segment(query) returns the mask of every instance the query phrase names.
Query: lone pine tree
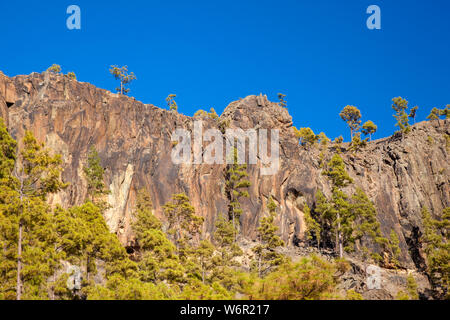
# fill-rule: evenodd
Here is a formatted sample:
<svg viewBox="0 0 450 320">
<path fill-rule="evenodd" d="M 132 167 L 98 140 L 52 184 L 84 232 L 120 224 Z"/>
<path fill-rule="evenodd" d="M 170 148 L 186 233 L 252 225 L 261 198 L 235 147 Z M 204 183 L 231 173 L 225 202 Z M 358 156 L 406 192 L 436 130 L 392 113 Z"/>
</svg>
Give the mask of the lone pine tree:
<svg viewBox="0 0 450 320">
<path fill-rule="evenodd" d="M 343 257 L 343 246 L 350 238 L 353 230 L 352 225 L 353 219 L 350 210 L 350 206 L 347 195 L 341 189 L 354 181 L 352 179 L 345 170 L 345 165 L 341 157 L 337 154 L 335 154 L 328 164 L 328 170 L 322 173 L 329 178 L 332 183 L 332 204 L 333 208 L 331 211 L 330 217 L 332 220 L 332 225 L 335 232 L 336 238 L 335 242 L 336 246 L 336 250 L 341 258 Z"/>
<path fill-rule="evenodd" d="M 283 262 L 283 255 L 277 252 L 276 249 L 281 246 L 284 246 L 284 242 L 276 233 L 278 229 L 274 222 L 276 215 L 276 209 L 277 207 L 271 196 L 269 198 L 267 206 L 269 211 L 269 216 L 261 218 L 257 230 L 257 235 L 259 243 L 254 247 L 252 249 L 256 256 L 256 260 L 253 267 L 257 270 L 259 277 L 269 271 L 273 267 L 279 265 Z"/>
<path fill-rule="evenodd" d="M 400 128 L 400 132 L 405 134 L 409 132 L 410 130 L 410 124 L 409 124 L 407 111 L 408 107 L 408 101 L 404 99 L 401 97 L 397 97 L 392 99 L 393 103 L 392 108 L 395 112 L 395 114 L 393 115 L 397 122 L 396 125 Z"/>
<path fill-rule="evenodd" d="M 339 115 L 340 115 L 341 119 L 345 121 L 349 127 L 351 135 L 351 139 L 352 138 L 355 131 L 359 130 L 361 121 L 361 113 L 359 109 L 357 107 L 348 105 L 341 111 Z"/>
<path fill-rule="evenodd" d="M 228 208 L 228 215 L 233 224 L 235 232 L 234 239 L 236 240 L 239 229 L 239 219 L 242 213 L 241 205 L 239 201 L 240 197 L 249 197 L 248 191 L 246 190 L 250 185 L 250 181 L 245 178 L 248 176 L 247 169 L 247 164 L 238 164 L 238 152 L 236 148 L 233 148 L 232 159 L 232 164 L 228 164 L 226 168 L 225 177 L 225 192 L 229 201 Z"/>
<path fill-rule="evenodd" d="M 107 203 L 103 201 L 103 197 L 111 192 L 106 188 L 104 181 L 104 169 L 101 164 L 101 160 L 96 149 L 93 145 L 89 151 L 86 164 L 83 169 L 87 183 L 87 193 L 88 199 L 97 205 L 105 209 L 107 208 Z"/>
<path fill-rule="evenodd" d="M 120 87 L 116 88 L 116 91 L 120 93 L 121 94 L 126 94 L 131 90 L 127 88 L 126 88 L 132 81 L 136 79 L 136 77 L 133 72 L 128 73 L 128 68 L 127 66 L 123 66 L 119 68 L 117 65 L 111 65 L 109 70 L 111 74 L 115 77 L 115 79 L 120 81 Z"/>
<path fill-rule="evenodd" d="M 54 245 L 55 241 L 51 214 L 45 200 L 48 195 L 58 191 L 66 186 L 60 179 L 62 159 L 60 155 L 51 155 L 49 150 L 42 144 L 38 143 L 30 131 L 26 131 L 22 143 L 22 151 L 16 151 L 16 143 L 8 133 L 1 119 L 0 124 L 0 227 L 1 231 L 0 236 L 4 254 L 1 258 L 4 279 L 5 297 L 9 299 L 14 291 L 16 300 L 21 300 L 23 293 L 27 299 L 44 296 L 46 291 L 46 276 L 50 275 L 49 270 L 56 265 L 58 260 Z M 15 275 L 15 287 L 12 286 L 13 279 Z"/>
<path fill-rule="evenodd" d="M 362 133 L 367 136 L 368 134 L 369 136 L 369 140 L 373 139 L 372 138 L 372 134 L 374 134 L 377 130 L 377 126 L 370 120 L 369 120 L 365 122 L 362 127 Z"/>
</svg>

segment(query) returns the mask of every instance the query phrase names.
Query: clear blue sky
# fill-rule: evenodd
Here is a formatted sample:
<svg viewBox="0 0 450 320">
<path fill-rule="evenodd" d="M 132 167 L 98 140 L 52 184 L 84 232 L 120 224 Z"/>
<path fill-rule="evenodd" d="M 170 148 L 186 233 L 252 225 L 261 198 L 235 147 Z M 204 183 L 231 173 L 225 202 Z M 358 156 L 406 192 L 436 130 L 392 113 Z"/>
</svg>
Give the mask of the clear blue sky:
<svg viewBox="0 0 450 320">
<path fill-rule="evenodd" d="M 117 85 L 107 70 L 111 64 L 128 65 L 138 78 L 132 85 L 130 95 L 143 102 L 165 107 L 164 99 L 170 93 L 176 93 L 180 112 L 191 116 L 198 108 L 207 109 L 214 107 L 219 114 L 230 102 L 246 95 L 263 93 L 276 102 L 278 92 L 286 94 L 290 113 L 297 127 L 309 126 L 317 133 L 323 131 L 331 138 L 341 135 L 348 141 L 349 135 L 346 125 L 338 116 L 339 111 L 347 104 L 358 106 L 363 114 L 363 121 L 370 119 L 378 125 L 380 131 L 373 137 L 377 138 L 391 135 L 395 129 L 390 100 L 399 95 L 409 100 L 411 106 L 419 105 L 418 119 L 423 120 L 432 108 L 450 104 L 450 0 L 388 0 L 344 0 L 287 1 L 283 0 L 172 1 L 168 0 L 152 1 L 88 1 L 74 0 L 70 1 L 1 1 L 0 6 L 0 26 L 1 34 L 0 69 L 9 76 L 43 71 L 54 63 L 60 64 L 65 72 L 74 71 L 78 79 L 112 91 Z M 366 26 L 366 7 L 375 3 L 381 8 L 382 30 L 368 30 Z M 66 25 L 66 9 L 71 3 L 81 7 L 81 30 L 67 30 Z"/>
</svg>

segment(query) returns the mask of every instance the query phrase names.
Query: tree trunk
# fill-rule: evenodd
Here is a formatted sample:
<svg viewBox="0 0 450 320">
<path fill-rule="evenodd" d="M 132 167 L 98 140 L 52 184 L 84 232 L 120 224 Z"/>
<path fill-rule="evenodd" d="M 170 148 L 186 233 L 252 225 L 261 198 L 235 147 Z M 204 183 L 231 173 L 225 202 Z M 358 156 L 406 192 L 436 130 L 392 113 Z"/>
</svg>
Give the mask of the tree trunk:
<svg viewBox="0 0 450 320">
<path fill-rule="evenodd" d="M 89 282 L 89 255 L 87 255 L 86 266 L 86 281 Z"/>
<path fill-rule="evenodd" d="M 22 233 L 23 227 L 21 222 L 19 222 L 19 231 L 18 242 L 18 246 L 17 253 L 18 251 L 17 264 L 17 273 L 16 292 L 16 296 L 17 300 L 21 300 L 22 281 L 21 280 L 22 259 Z"/>
<path fill-rule="evenodd" d="M 344 257 L 343 256 L 343 249 L 342 232 L 341 230 L 340 215 L 338 211 L 337 216 L 338 223 L 337 226 L 337 243 L 339 255 L 340 258 Z"/>
<path fill-rule="evenodd" d="M 24 205 L 23 202 L 24 195 L 23 194 L 23 175 L 20 178 L 20 203 L 19 224 L 18 246 L 17 251 L 17 269 L 16 292 L 16 298 L 17 300 L 21 300 L 22 282 L 21 276 L 22 262 L 22 249 L 23 227 L 21 219 L 23 214 Z M 23 169 L 22 168 L 22 172 L 23 174 Z"/>
</svg>

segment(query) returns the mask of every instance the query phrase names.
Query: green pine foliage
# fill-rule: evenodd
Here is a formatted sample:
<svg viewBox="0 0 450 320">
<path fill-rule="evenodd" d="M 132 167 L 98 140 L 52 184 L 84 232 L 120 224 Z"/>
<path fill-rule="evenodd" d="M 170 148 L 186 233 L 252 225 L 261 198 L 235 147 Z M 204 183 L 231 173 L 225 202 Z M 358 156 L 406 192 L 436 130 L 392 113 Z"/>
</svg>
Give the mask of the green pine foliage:
<svg viewBox="0 0 450 320">
<path fill-rule="evenodd" d="M 101 164 L 101 160 L 96 149 L 93 145 L 89 151 L 86 164 L 83 169 L 87 183 L 87 199 L 106 210 L 108 206 L 104 199 L 105 195 L 109 194 L 109 191 L 106 187 L 104 181 L 104 169 Z"/>
<path fill-rule="evenodd" d="M 300 130 L 294 127 L 294 131 L 297 138 L 298 138 L 301 145 L 307 148 L 311 147 L 316 145 L 319 139 L 319 136 L 315 135 L 312 129 L 308 128 L 300 128 Z"/>
<path fill-rule="evenodd" d="M 352 196 L 351 207 L 351 212 L 354 219 L 354 228 L 353 241 L 356 242 L 358 247 L 365 252 L 369 252 L 370 256 L 377 262 L 381 262 L 382 259 L 380 254 L 375 251 L 376 246 L 384 248 L 388 241 L 382 234 L 380 227 L 380 223 L 378 222 L 376 209 L 372 201 L 367 196 L 362 189 L 358 188 Z M 369 250 L 366 246 L 370 246 L 374 250 Z"/>
<path fill-rule="evenodd" d="M 369 140 L 372 140 L 372 134 L 374 134 L 377 130 L 377 126 L 370 120 L 369 120 L 365 122 L 362 127 L 362 133 L 367 136 L 368 134 L 369 136 Z"/>
<path fill-rule="evenodd" d="M 247 297 L 251 300 L 323 300 L 334 299 L 338 297 L 335 290 L 337 282 L 336 275 L 336 265 L 323 260 L 316 256 L 310 257 L 303 257 L 299 262 L 295 263 L 288 261 L 279 266 L 274 272 L 270 273 L 262 279 L 257 279 L 253 281 L 252 285 L 247 292 Z"/>
<path fill-rule="evenodd" d="M 285 99 L 286 95 L 279 93 L 278 92 L 279 104 L 282 107 L 287 107 L 287 103 Z"/>
<path fill-rule="evenodd" d="M 409 132 L 411 128 L 408 119 L 408 115 L 407 111 L 408 107 L 408 101 L 404 99 L 401 97 L 397 97 L 392 99 L 393 103 L 392 108 L 395 112 L 395 114 L 393 115 L 397 122 L 396 124 L 399 128 L 401 133 L 405 134 Z"/>
<path fill-rule="evenodd" d="M 320 223 L 315 219 L 312 216 L 311 211 L 308 205 L 306 203 L 303 208 L 303 210 L 304 218 L 307 229 L 307 239 L 310 240 L 315 239 L 318 249 L 320 249 L 321 234 L 322 232 Z"/>
<path fill-rule="evenodd" d="M 339 114 L 342 120 L 346 122 L 349 127 L 352 139 L 353 137 L 354 132 L 358 131 L 360 127 L 361 119 L 361 113 L 359 109 L 357 107 L 353 106 L 347 105 Z"/>
<path fill-rule="evenodd" d="M 136 80 L 136 75 L 132 72 L 128 73 L 128 68 L 127 66 L 123 66 L 119 68 L 117 65 L 111 65 L 110 68 L 109 72 L 113 75 L 115 79 L 120 81 L 120 87 L 116 88 L 116 91 L 120 93 L 121 94 L 127 94 L 130 90 L 130 89 L 126 87 L 134 80 Z"/>
<path fill-rule="evenodd" d="M 166 98 L 166 102 L 169 109 L 170 110 L 177 111 L 178 109 L 178 107 L 176 101 L 174 99 L 176 96 L 176 94 L 169 94 Z"/>
<path fill-rule="evenodd" d="M 277 206 L 271 196 L 269 198 L 267 206 L 269 211 L 269 216 L 261 218 L 257 230 L 258 244 L 251 249 L 255 254 L 256 258 L 253 264 L 253 269 L 256 269 L 259 276 L 267 273 L 272 267 L 280 265 L 283 261 L 283 255 L 276 251 L 278 247 L 284 246 L 284 242 L 277 234 L 278 228 L 275 224 L 276 210 Z"/>
<path fill-rule="evenodd" d="M 450 270 L 450 206 L 444 209 L 440 220 L 432 218 L 431 214 L 426 207 L 422 207 L 422 213 L 423 233 L 422 240 L 426 256 L 427 268 L 427 272 L 431 279 L 433 286 L 442 292 L 442 296 L 449 298 Z"/>
<path fill-rule="evenodd" d="M 61 71 L 61 66 L 57 64 L 54 64 L 48 68 L 47 71 L 48 71 L 55 74 L 59 74 Z"/>
<path fill-rule="evenodd" d="M 410 112 L 408 116 L 409 118 L 413 119 L 414 124 L 416 120 L 415 120 L 418 108 L 420 107 L 416 106 L 412 108 L 411 108 Z"/>
<path fill-rule="evenodd" d="M 233 148 L 233 152 L 232 157 L 233 162 L 227 165 L 225 175 L 225 192 L 227 197 L 229 201 L 228 208 L 228 217 L 232 222 L 234 227 L 235 233 L 234 238 L 236 242 L 240 227 L 239 221 L 240 217 L 243 212 L 241 206 L 240 199 L 244 197 L 247 198 L 249 197 L 248 189 L 251 181 L 247 180 L 248 175 L 247 170 L 247 164 L 238 164 L 238 152 L 236 148 Z"/>
<path fill-rule="evenodd" d="M 177 249 L 177 253 L 182 257 L 187 257 L 189 251 L 194 243 L 195 238 L 201 231 L 201 227 L 203 223 L 203 218 L 195 214 L 195 208 L 191 205 L 187 194 L 181 193 L 179 194 L 174 194 L 171 200 L 163 206 L 165 216 L 167 217 L 168 225 L 168 232 Z"/>
</svg>

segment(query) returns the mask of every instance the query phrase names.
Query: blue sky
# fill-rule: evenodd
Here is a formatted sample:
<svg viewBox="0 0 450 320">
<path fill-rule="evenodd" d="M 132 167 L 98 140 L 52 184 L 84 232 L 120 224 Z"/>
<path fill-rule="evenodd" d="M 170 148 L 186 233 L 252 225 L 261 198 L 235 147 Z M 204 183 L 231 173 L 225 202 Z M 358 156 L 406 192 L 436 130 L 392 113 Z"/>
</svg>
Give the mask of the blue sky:
<svg viewBox="0 0 450 320">
<path fill-rule="evenodd" d="M 345 123 L 339 117 L 339 112 L 345 105 L 356 105 L 362 112 L 364 121 L 371 119 L 380 127 L 374 138 L 386 137 L 395 131 L 390 99 L 399 95 L 409 100 L 411 106 L 419 105 L 418 120 L 424 120 L 432 107 L 442 107 L 450 102 L 450 0 L 388 0 L 345 0 L 287 1 L 283 0 L 167 1 L 88 1 L 74 0 L 69 1 L 1 1 L 0 6 L 0 29 L 2 33 L 2 49 L 0 53 L 0 70 L 10 76 L 44 71 L 53 63 L 61 64 L 63 72 L 74 71 L 80 81 L 89 82 L 99 87 L 112 90 L 118 85 L 108 71 L 110 64 L 127 65 L 138 77 L 131 87 L 130 95 L 143 102 L 165 107 L 165 97 L 170 93 L 176 93 L 180 112 L 191 116 L 196 110 L 214 107 L 219 114 L 232 101 L 251 94 L 267 94 L 270 100 L 277 101 L 277 92 L 286 94 L 290 113 L 297 127 L 309 126 L 317 133 L 323 131 L 331 138 L 341 135 L 348 141 L 349 133 Z M 76 3 L 81 9 L 81 30 L 67 30 L 66 25 L 66 7 Z M 366 8 L 373 3 L 381 8 L 381 30 L 368 30 Z"/>
</svg>

